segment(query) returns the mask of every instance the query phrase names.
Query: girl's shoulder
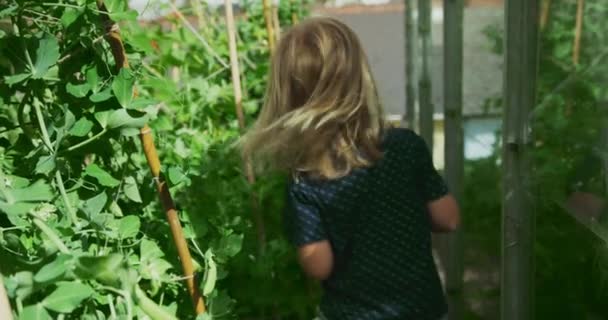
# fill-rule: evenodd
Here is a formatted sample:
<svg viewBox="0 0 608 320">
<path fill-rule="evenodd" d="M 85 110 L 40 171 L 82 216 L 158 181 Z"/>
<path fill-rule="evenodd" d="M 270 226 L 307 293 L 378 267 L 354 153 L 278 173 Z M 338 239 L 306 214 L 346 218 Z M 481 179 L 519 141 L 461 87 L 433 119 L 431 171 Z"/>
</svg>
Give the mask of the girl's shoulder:
<svg viewBox="0 0 608 320">
<path fill-rule="evenodd" d="M 385 133 L 384 141 L 383 145 L 386 151 L 395 148 L 400 149 L 404 149 L 413 150 L 419 148 L 421 145 L 424 146 L 424 140 L 420 136 L 410 129 L 404 128 L 389 128 Z"/>
</svg>

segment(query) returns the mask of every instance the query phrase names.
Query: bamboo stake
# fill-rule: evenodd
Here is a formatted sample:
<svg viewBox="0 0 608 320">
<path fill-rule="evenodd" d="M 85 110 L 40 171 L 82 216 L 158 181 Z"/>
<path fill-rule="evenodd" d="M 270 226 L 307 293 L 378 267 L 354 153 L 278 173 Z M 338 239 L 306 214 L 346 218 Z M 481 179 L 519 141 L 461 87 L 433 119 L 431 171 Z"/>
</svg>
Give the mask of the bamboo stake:
<svg viewBox="0 0 608 320">
<path fill-rule="evenodd" d="M 202 297 L 195 282 L 194 273 L 194 268 L 191 255 L 186 241 L 184 237 L 182 228 L 168 186 L 160 172 L 160 161 L 151 135 L 152 129 L 146 124 L 140 131 L 142 144 L 147 161 L 155 181 L 161 202 L 166 214 L 172 235 L 182 266 L 188 291 L 192 299 L 193 305 L 197 314 L 205 312 L 205 305 Z M 128 61 L 118 27 L 110 18 L 103 0 L 97 0 L 98 9 L 102 12 L 102 19 L 107 30 L 107 34 L 106 39 L 111 46 L 112 52 L 118 68 L 129 68 Z"/>
<path fill-rule="evenodd" d="M 273 25 L 275 38 L 276 42 L 278 42 L 280 38 L 281 30 L 279 14 L 278 7 L 275 5 L 272 6 L 273 21 Z"/>
<path fill-rule="evenodd" d="M 541 31 L 543 31 L 547 25 L 551 6 L 552 0 L 543 0 L 542 3 L 540 21 L 540 27 Z"/>
<path fill-rule="evenodd" d="M 274 52 L 275 44 L 275 39 L 273 27 L 272 16 L 272 11 L 271 7 L 270 0 L 263 0 L 263 8 L 264 16 L 267 32 L 269 49 L 271 53 Z"/>
<path fill-rule="evenodd" d="M 576 21 L 575 34 L 573 46 L 573 52 L 572 61 L 575 66 L 579 64 L 580 52 L 580 47 L 581 39 L 583 24 L 584 2 L 584 0 L 577 0 L 577 10 Z"/>
<path fill-rule="evenodd" d="M 240 78 L 239 64 L 238 57 L 236 39 L 236 32 L 232 7 L 231 0 L 225 0 L 225 12 L 228 36 L 231 71 L 235 101 L 235 107 L 238 120 L 239 128 L 241 132 L 245 130 L 245 122 L 242 104 L 242 88 Z M 265 230 L 265 225 L 257 204 L 257 196 L 252 195 L 252 203 L 254 220 L 256 224 L 258 243 L 258 247 L 260 254 L 264 254 L 266 241 Z M 245 158 L 243 162 L 247 180 L 252 186 L 256 180 L 250 158 Z"/>
<path fill-rule="evenodd" d="M 296 9 L 297 7 L 296 0 L 290 0 L 291 16 L 292 24 L 295 25 L 298 23 L 298 13 Z"/>
</svg>

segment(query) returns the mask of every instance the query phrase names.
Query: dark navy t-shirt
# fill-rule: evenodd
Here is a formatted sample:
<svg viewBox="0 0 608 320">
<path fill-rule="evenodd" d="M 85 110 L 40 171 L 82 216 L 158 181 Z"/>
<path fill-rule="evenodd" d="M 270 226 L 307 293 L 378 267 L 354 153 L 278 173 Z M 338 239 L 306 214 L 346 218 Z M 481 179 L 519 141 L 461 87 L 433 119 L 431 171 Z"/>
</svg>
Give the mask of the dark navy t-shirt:
<svg viewBox="0 0 608 320">
<path fill-rule="evenodd" d="M 438 319 L 448 311 L 431 250 L 431 226 L 426 204 L 447 194 L 446 185 L 433 166 L 432 159 L 425 142 L 412 131 L 404 129 L 388 129 L 383 142 L 384 157 L 371 167 L 356 169 L 343 178 L 328 180 L 318 180 L 302 178 L 289 184 L 285 221 L 289 240 L 296 246 L 329 239 L 334 255 L 334 268 L 329 279 L 323 282 L 324 292 L 320 308 L 327 319 L 336 320 Z"/>
</svg>

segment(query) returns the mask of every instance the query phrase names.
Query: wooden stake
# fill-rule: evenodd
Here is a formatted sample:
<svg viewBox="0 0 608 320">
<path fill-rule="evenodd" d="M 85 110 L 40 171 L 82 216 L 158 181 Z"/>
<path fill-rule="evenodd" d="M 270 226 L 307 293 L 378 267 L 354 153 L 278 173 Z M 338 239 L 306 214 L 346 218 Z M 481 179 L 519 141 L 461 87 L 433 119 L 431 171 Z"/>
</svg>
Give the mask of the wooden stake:
<svg viewBox="0 0 608 320">
<path fill-rule="evenodd" d="M 275 37 L 273 28 L 272 15 L 272 10 L 270 2 L 270 0 L 263 0 L 263 8 L 264 16 L 267 32 L 269 49 L 271 53 L 274 52 L 275 44 Z"/>
<path fill-rule="evenodd" d="M 540 21 L 540 27 L 541 31 L 543 31 L 547 25 L 551 6 L 552 0 L 543 0 L 542 3 Z"/>
<path fill-rule="evenodd" d="M 297 9 L 296 11 L 297 5 L 296 0 L 290 0 L 290 4 L 291 14 L 292 25 L 294 25 L 298 23 L 298 14 Z"/>
<path fill-rule="evenodd" d="M 192 300 L 195 311 L 198 314 L 205 312 L 205 305 L 202 297 L 195 282 L 194 273 L 194 268 L 191 255 L 186 241 L 183 232 L 176 209 L 167 185 L 160 171 L 160 161 L 151 135 L 152 129 L 146 124 L 140 131 L 141 140 L 146 158 L 156 184 L 158 193 L 167 218 L 175 245 L 176 246 L 186 281 L 187 288 Z M 97 0 L 97 5 L 102 14 L 101 16 L 105 27 L 107 31 L 106 39 L 110 45 L 115 60 L 118 68 L 128 68 L 129 66 L 123 43 L 117 26 L 110 18 L 103 0 Z"/>
<path fill-rule="evenodd" d="M 275 38 L 276 42 L 278 42 L 280 38 L 281 30 L 278 8 L 278 7 L 274 5 L 272 7 L 273 21 L 273 25 Z"/>
<path fill-rule="evenodd" d="M 236 39 L 236 30 L 235 26 L 231 0 L 225 0 L 225 11 L 229 45 L 230 62 L 235 102 L 235 106 L 239 127 L 242 133 L 246 127 L 242 103 L 242 89 L 240 77 L 240 73 Z M 266 241 L 265 232 L 265 225 L 258 206 L 257 196 L 253 194 L 251 199 L 252 203 L 253 216 L 257 229 L 258 247 L 260 254 L 264 254 Z M 253 168 L 251 163 L 251 159 L 247 158 L 243 160 L 246 177 L 249 183 L 253 185 L 256 180 Z"/>
<path fill-rule="evenodd" d="M 572 61 L 575 66 L 579 64 L 580 52 L 580 47 L 582 31 L 583 26 L 584 4 L 584 0 L 577 0 L 577 10 L 576 21 L 575 34 L 573 46 L 573 52 Z"/>
</svg>

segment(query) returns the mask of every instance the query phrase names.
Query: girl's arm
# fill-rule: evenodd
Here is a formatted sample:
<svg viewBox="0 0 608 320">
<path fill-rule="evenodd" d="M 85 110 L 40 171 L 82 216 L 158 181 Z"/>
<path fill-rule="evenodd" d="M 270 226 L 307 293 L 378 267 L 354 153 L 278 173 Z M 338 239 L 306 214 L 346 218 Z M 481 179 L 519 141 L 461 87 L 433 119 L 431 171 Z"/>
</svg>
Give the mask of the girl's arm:
<svg viewBox="0 0 608 320">
<path fill-rule="evenodd" d="M 452 195 L 449 194 L 432 201 L 427 204 L 429 214 L 430 212 L 432 232 L 448 232 L 455 231 L 458 227 L 460 223 L 460 211 L 457 203 L 455 199 Z"/>
<path fill-rule="evenodd" d="M 329 241 L 325 240 L 322 241 L 314 242 L 302 246 L 298 248 L 298 256 L 300 265 L 306 274 L 310 277 L 320 281 L 325 280 L 330 276 L 333 266 L 333 253 Z"/>
</svg>

